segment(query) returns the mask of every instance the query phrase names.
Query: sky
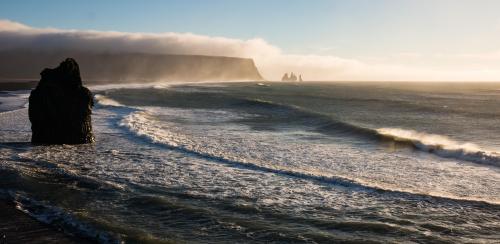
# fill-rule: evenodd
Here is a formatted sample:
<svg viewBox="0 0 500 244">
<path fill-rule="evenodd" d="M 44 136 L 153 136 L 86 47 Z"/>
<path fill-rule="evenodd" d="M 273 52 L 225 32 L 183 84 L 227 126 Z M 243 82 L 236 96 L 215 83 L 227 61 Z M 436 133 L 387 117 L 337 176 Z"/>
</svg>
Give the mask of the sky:
<svg viewBox="0 0 500 244">
<path fill-rule="evenodd" d="M 13 40 L 25 38 L 27 31 L 32 35 L 52 34 L 50 38 L 57 44 L 68 40 L 55 39 L 67 35 L 80 39 L 74 43 L 82 44 L 81 40 L 88 41 L 87 35 L 115 42 L 117 38 L 125 38 L 123 48 L 130 48 L 139 51 L 167 53 L 173 50 L 188 50 L 185 54 L 197 54 L 252 57 L 267 79 L 279 79 L 284 72 L 302 73 L 305 79 L 320 80 L 424 80 L 500 81 L 500 1 L 492 0 L 271 0 L 230 0 L 128 1 L 94 0 L 78 1 L 18 1 L 1 0 L 0 5 L 0 32 L 16 32 L 24 35 L 8 36 Z M 175 43 L 171 40 L 182 40 L 184 44 Z M 147 47 L 150 42 L 156 43 L 153 48 Z M 110 33 L 117 35 L 110 40 Z M 91 45 L 103 45 L 102 41 Z M 11 28 L 19 25 L 26 28 Z M 74 37 L 75 32 L 79 33 L 79 37 Z M 215 51 L 209 48 L 216 45 Z"/>
</svg>

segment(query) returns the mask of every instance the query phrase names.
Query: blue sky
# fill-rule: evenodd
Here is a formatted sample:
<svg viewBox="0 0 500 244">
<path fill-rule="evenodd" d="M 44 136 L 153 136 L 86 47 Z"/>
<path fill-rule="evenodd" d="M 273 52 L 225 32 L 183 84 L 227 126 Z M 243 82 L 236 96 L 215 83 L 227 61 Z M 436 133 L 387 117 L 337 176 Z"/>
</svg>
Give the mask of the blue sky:
<svg viewBox="0 0 500 244">
<path fill-rule="evenodd" d="M 116 1 L 107 0 L 65 1 L 17 1 L 1 0 L 0 5 L 0 19 L 6 19 L 37 28 L 51 27 L 65 29 L 160 33 L 165 32 L 195 33 L 200 35 L 219 36 L 245 40 L 253 38 L 260 38 L 290 54 L 303 55 L 328 55 L 365 62 L 393 63 L 427 68 L 431 65 L 448 69 L 457 69 L 468 65 L 468 61 L 454 59 L 453 57 L 478 57 L 472 64 L 483 69 L 492 69 L 495 65 L 500 66 L 500 40 L 500 1 L 492 0 L 280 0 L 232 0 L 132 1 L 128 0 Z M 495 59 L 498 52 L 499 60 Z"/>
<path fill-rule="evenodd" d="M 0 17 L 37 27 L 53 27 L 69 29 L 87 29 L 135 32 L 191 32 L 199 34 L 247 39 L 254 37 L 260 37 L 289 51 L 296 52 L 325 52 L 348 56 L 374 55 L 391 50 L 403 52 L 432 51 L 446 52 L 461 49 L 465 51 L 486 50 L 497 46 L 494 42 L 500 42 L 500 1 L 471 0 L 467 1 L 410 0 L 345 0 L 341 1 L 327 0 L 227 0 L 135 1 L 88 0 L 84 1 L 14 1 L 2 0 L 0 4 Z M 482 40 L 484 37 L 492 41 Z"/>
</svg>

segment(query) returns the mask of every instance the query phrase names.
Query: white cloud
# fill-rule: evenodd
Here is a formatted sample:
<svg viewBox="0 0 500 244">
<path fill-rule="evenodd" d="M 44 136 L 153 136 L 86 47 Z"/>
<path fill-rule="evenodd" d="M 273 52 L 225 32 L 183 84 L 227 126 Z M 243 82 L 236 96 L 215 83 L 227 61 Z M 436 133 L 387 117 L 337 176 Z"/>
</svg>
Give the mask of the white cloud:
<svg viewBox="0 0 500 244">
<path fill-rule="evenodd" d="M 0 21 L 0 50 L 16 48 L 53 49 L 73 49 L 99 51 L 120 52 L 167 53 L 170 54 L 192 54 L 209 55 L 232 56 L 240 57 L 254 55 L 274 54 L 280 51 L 261 39 L 240 40 L 221 37 L 214 37 L 191 34 L 192 33 L 163 33 L 159 34 L 145 33 L 129 33 L 108 31 L 108 32 L 88 30 L 89 31 L 51 29 L 37 29 L 28 27 L 18 23 L 3 20 L 5 21 Z"/>
<path fill-rule="evenodd" d="M 26 30 L 31 28 L 27 26 L 20 23 L 14 22 L 9 20 L 1 19 L 0 20 L 0 31 L 13 31 Z"/>
<path fill-rule="evenodd" d="M 342 58 L 330 55 L 296 55 L 283 52 L 280 48 L 270 44 L 261 38 L 243 40 L 231 38 L 206 36 L 189 33 L 135 33 L 108 31 L 82 30 L 66 30 L 51 28 L 34 28 L 15 22 L 7 20 L 0 20 L 0 50 L 24 48 L 47 50 L 68 49 L 115 52 L 133 52 L 167 54 L 186 54 L 243 57 L 253 58 L 264 77 L 273 80 L 281 78 L 283 73 L 292 71 L 296 73 L 301 73 L 305 79 L 310 80 L 500 80 L 500 69 L 479 69 L 473 70 L 448 68 L 435 71 L 432 67 L 418 68 L 408 65 L 397 64 L 397 58 L 422 59 L 426 57 L 420 54 L 408 52 L 398 54 L 396 58 L 390 54 L 377 60 L 395 60 L 393 64 L 378 62 L 373 59 L 364 61 L 353 59 Z M 498 57 L 500 53 L 493 53 L 490 57 Z M 467 58 L 482 58 L 471 56 Z"/>
</svg>

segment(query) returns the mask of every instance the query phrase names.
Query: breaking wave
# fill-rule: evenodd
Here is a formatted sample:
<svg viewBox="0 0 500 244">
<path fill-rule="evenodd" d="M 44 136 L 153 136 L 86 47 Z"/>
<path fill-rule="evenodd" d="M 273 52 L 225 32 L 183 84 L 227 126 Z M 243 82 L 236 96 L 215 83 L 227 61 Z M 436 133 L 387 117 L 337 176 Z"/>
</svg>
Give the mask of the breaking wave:
<svg viewBox="0 0 500 244">
<path fill-rule="evenodd" d="M 409 130 L 397 128 L 381 128 L 376 130 L 376 132 L 383 137 L 398 142 L 409 143 L 416 148 L 423 151 L 435 154 L 442 157 L 469 161 L 474 163 L 490 165 L 500 167 L 500 153 L 485 150 L 473 143 L 461 143 L 453 140 L 443 135 L 429 134 L 412 130 Z"/>
<path fill-rule="evenodd" d="M 235 109 L 259 116 L 266 116 L 276 124 L 283 123 L 289 126 L 300 126 L 327 135 L 342 135 L 361 138 L 376 143 L 382 141 L 386 142 L 389 141 L 404 146 L 409 146 L 419 150 L 445 158 L 450 158 L 472 162 L 478 164 L 500 167 L 500 153 L 492 151 L 485 150 L 473 143 L 466 142 L 462 143 L 451 139 L 442 135 L 431 134 L 400 128 L 385 128 L 373 129 L 346 122 L 333 118 L 329 115 L 319 113 L 307 110 L 300 107 L 271 102 L 265 100 L 228 97 L 224 99 L 229 109 Z M 102 106 L 123 107 L 128 107 L 106 96 L 97 94 L 95 97 L 98 104 Z M 125 120 L 131 120 L 131 116 L 138 120 L 138 114 L 132 114 Z M 132 107 L 135 111 L 142 111 L 142 107 Z M 214 104 L 215 108 L 221 104 Z"/>
<path fill-rule="evenodd" d="M 236 154 L 229 152 L 222 151 L 212 148 L 206 148 L 192 140 L 189 136 L 170 131 L 163 126 L 157 125 L 151 113 L 147 111 L 137 111 L 131 113 L 123 118 L 119 124 L 135 135 L 148 141 L 171 149 L 181 151 L 199 157 L 220 162 L 235 167 L 243 168 L 304 179 L 315 181 L 363 190 L 384 192 L 398 194 L 408 194 L 416 196 L 430 196 L 438 198 L 459 201 L 481 202 L 496 205 L 500 203 L 490 199 L 458 196 L 441 192 L 437 193 L 416 191 L 395 187 L 390 187 L 385 184 L 379 184 L 375 182 L 335 175 L 323 172 L 313 172 L 272 164 L 263 164 L 250 158 L 240 157 Z"/>
<path fill-rule="evenodd" d="M 92 224 L 80 220 L 63 209 L 41 202 L 29 197 L 23 192 L 18 192 L 10 190 L 0 190 L 2 194 L 3 198 L 7 198 L 15 203 L 17 209 L 27 214 L 40 222 L 54 226 L 68 234 L 72 234 L 100 243 L 112 244 L 117 243 L 123 243 L 120 237 L 114 233 L 101 230 Z"/>
<path fill-rule="evenodd" d="M 267 101 L 255 100 L 251 100 L 245 105 L 264 106 L 275 111 L 286 109 L 286 117 L 293 115 L 292 121 L 298 122 L 307 125 L 316 127 L 315 130 L 325 134 L 346 134 L 350 136 L 362 137 L 366 139 L 380 141 L 389 141 L 413 147 L 419 150 L 437 155 L 441 157 L 468 161 L 473 163 L 500 167 L 500 153 L 483 149 L 479 146 L 473 143 L 467 142 L 462 143 L 451 139 L 442 135 L 431 134 L 410 130 L 398 128 L 385 128 L 373 129 L 353 124 L 335 119 L 327 115 L 304 110 L 298 107 L 273 103 Z"/>
<path fill-rule="evenodd" d="M 123 107 L 124 105 L 115 100 L 112 99 L 106 96 L 98 94 L 97 93 L 94 97 L 94 98 L 97 103 L 97 105 L 102 106 Z"/>
</svg>

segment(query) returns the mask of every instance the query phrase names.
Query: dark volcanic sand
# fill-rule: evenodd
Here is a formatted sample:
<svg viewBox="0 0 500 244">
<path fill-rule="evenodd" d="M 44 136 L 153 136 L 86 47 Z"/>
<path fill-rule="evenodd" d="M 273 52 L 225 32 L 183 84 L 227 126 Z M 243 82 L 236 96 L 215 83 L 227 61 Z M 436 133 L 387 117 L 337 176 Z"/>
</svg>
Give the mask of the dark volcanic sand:
<svg viewBox="0 0 500 244">
<path fill-rule="evenodd" d="M 9 243 L 76 243 L 91 243 L 88 241 L 67 235 L 49 226 L 39 222 L 17 209 L 13 203 L 2 200 L 0 200 L 0 244 Z"/>
</svg>

